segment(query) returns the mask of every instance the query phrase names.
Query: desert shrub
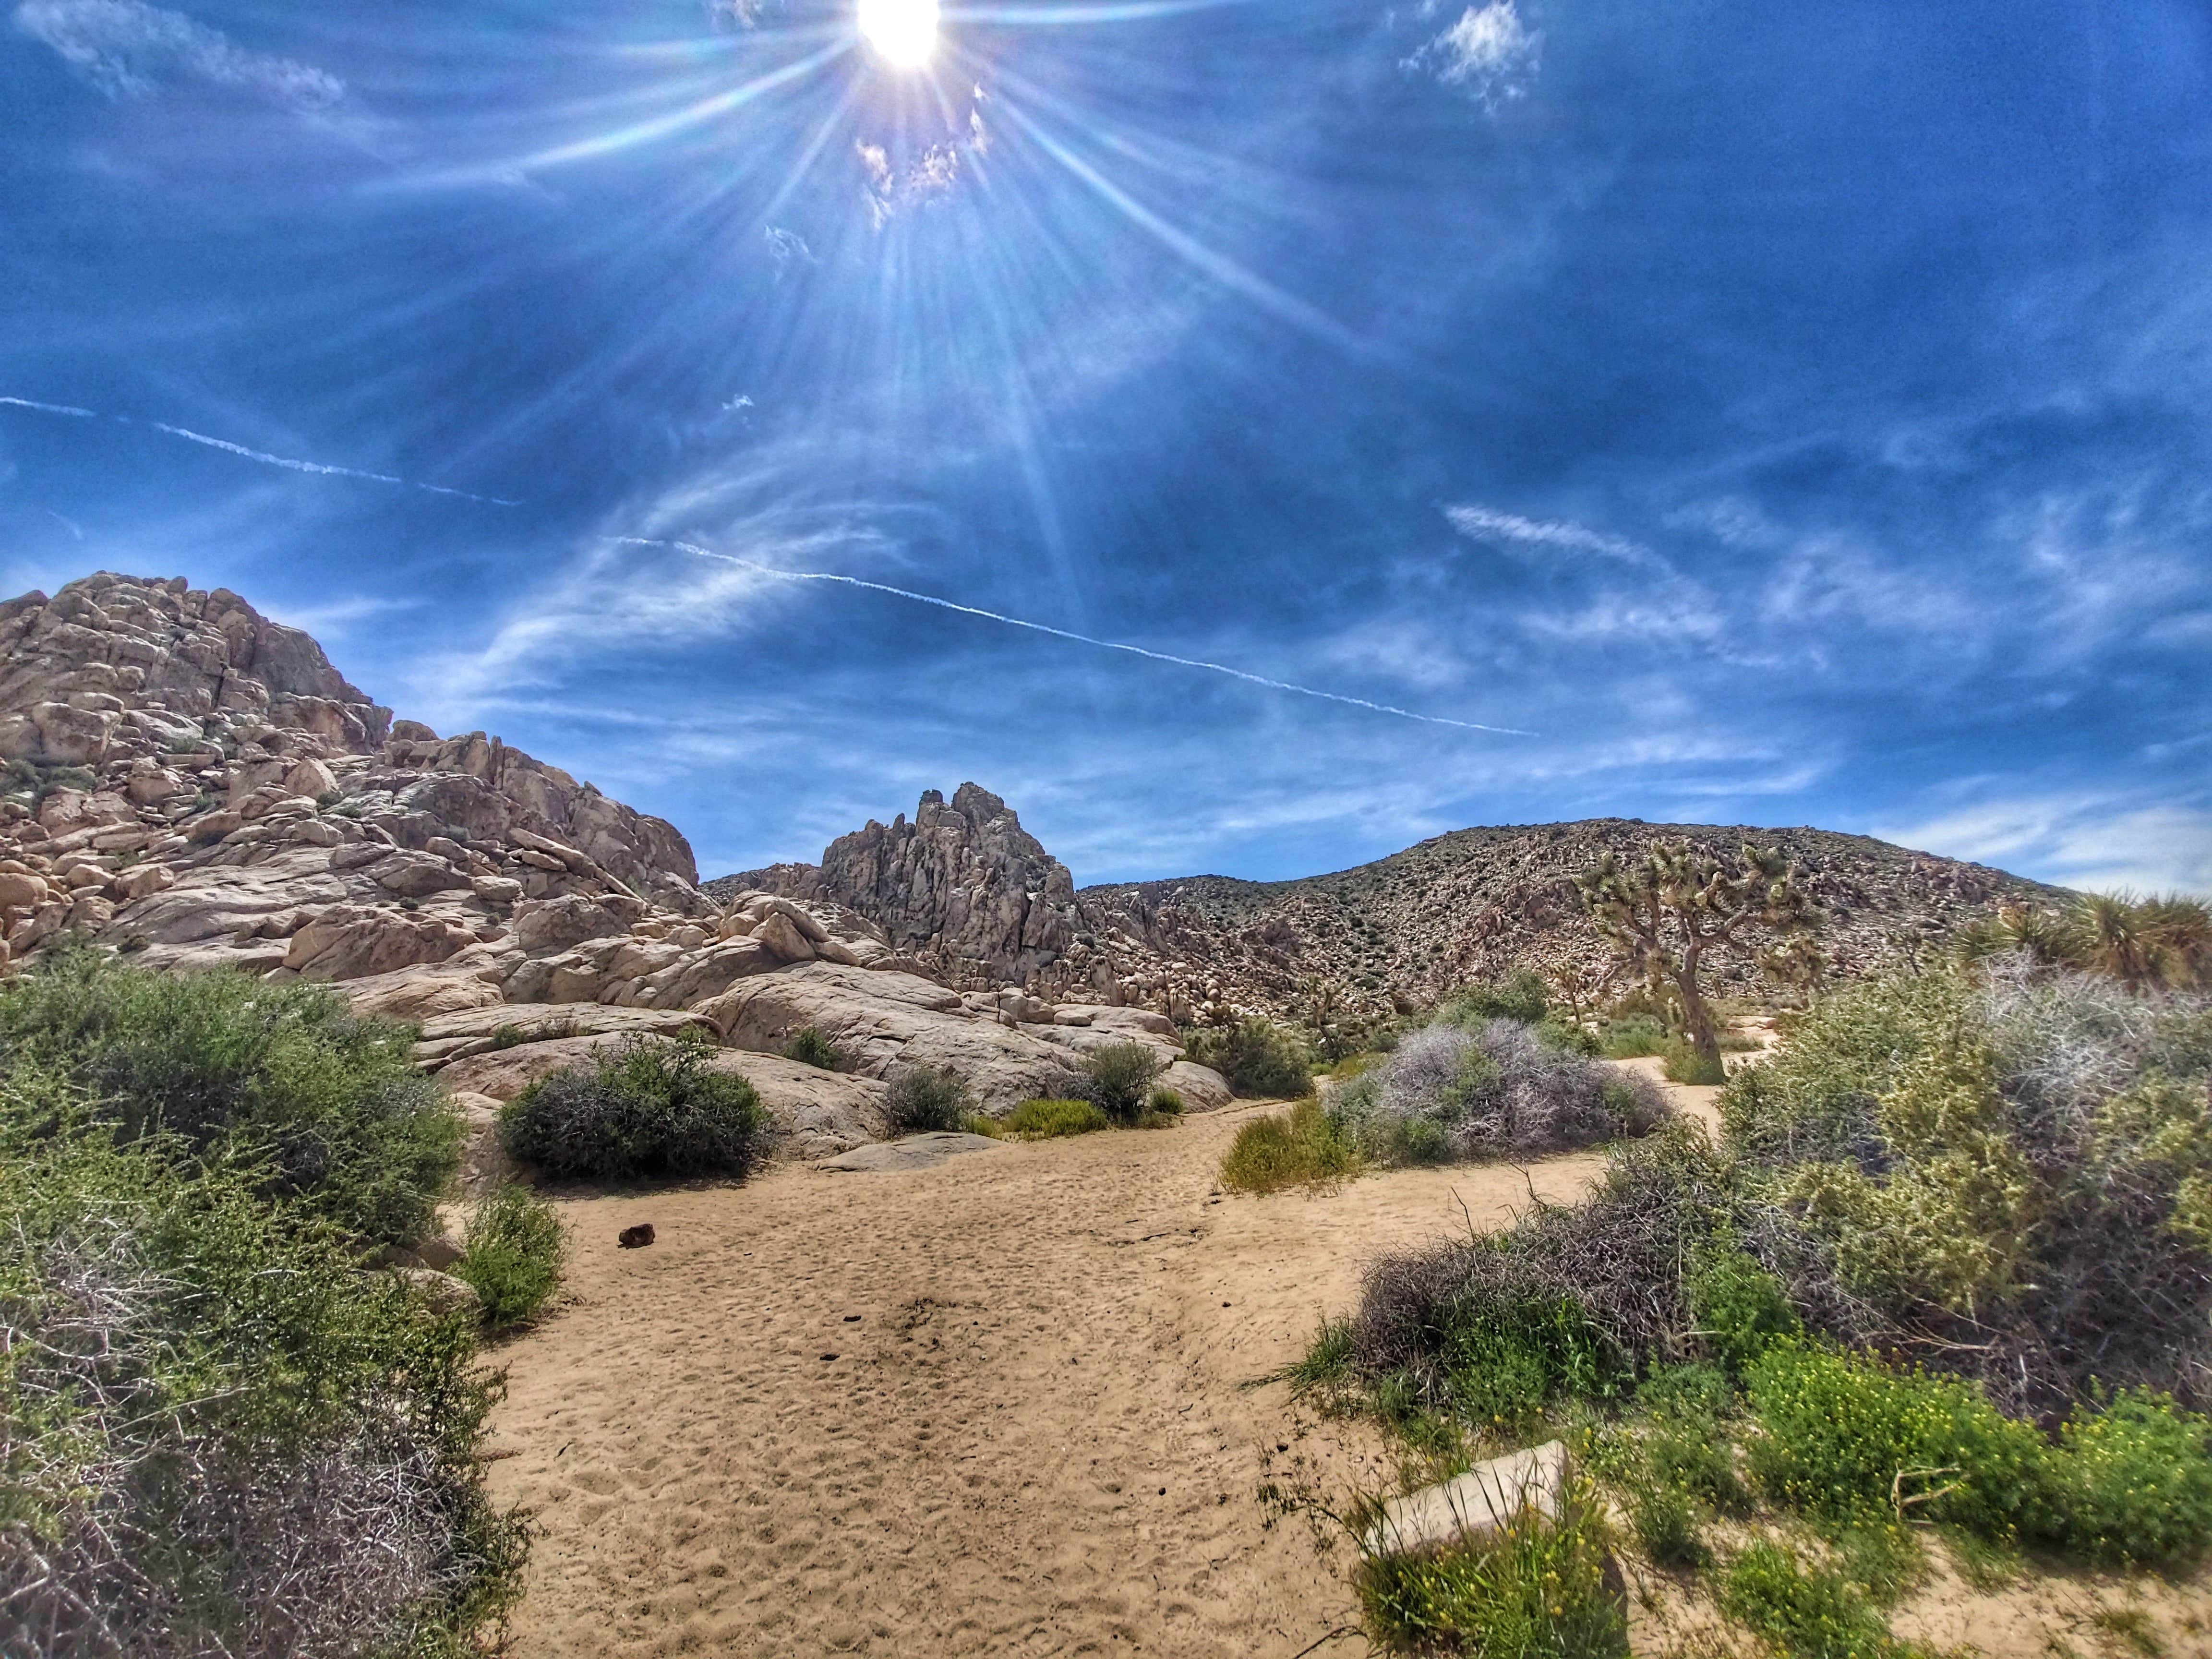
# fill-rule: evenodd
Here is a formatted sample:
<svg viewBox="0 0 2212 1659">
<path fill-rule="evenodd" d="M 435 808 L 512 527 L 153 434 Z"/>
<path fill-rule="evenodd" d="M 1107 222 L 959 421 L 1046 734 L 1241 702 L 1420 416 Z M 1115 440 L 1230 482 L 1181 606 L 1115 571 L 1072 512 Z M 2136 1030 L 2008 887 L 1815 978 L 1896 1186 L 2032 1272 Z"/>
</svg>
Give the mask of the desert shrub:
<svg viewBox="0 0 2212 1659">
<path fill-rule="evenodd" d="M 76 1085 L 125 1138 L 173 1134 L 202 1157 L 252 1160 L 273 1194 L 291 1197 L 364 1243 L 409 1243 L 430 1231 L 435 1203 L 458 1167 L 461 1124 L 441 1089 L 414 1066 L 412 1027 L 352 1016 L 338 992 L 307 984 L 271 986 L 236 970 L 167 975 L 123 963 L 90 946 L 56 948 L 0 993 L 0 1064 L 40 1067 Z"/>
<path fill-rule="evenodd" d="M 1034 1099 L 1024 1102 L 1000 1121 L 1000 1127 L 1003 1133 L 1032 1139 L 1060 1138 L 1111 1129 L 1111 1120 L 1094 1103 L 1082 1099 Z"/>
<path fill-rule="evenodd" d="M 1556 1526 L 1532 1512 L 1487 1539 L 1425 1553 L 1367 1554 L 1356 1580 L 1370 1634 L 1382 1651 L 1401 1654 L 1460 1653 L 1487 1658 L 1607 1659 L 1630 1652 L 1624 1609 L 1607 1580 L 1607 1537 L 1598 1507 L 1586 1486 L 1570 1493 Z"/>
<path fill-rule="evenodd" d="M 1651 1014 L 1632 1013 L 1608 1019 L 1598 1037 L 1603 1056 L 1619 1060 L 1663 1054 L 1668 1034 L 1663 1020 Z"/>
<path fill-rule="evenodd" d="M 979 1135 L 995 1139 L 1004 1139 L 1007 1131 L 1000 1121 L 981 1114 L 973 1112 L 962 1115 L 957 1127 L 961 1132 Z"/>
<path fill-rule="evenodd" d="M 532 1040 L 532 1034 L 518 1024 L 506 1023 L 496 1026 L 490 1036 L 490 1047 L 495 1051 L 503 1051 L 526 1044 Z"/>
<path fill-rule="evenodd" d="M 1597 1036 L 1578 1021 L 1555 1013 L 1547 1016 L 1534 1028 L 1540 1040 L 1548 1047 L 1561 1053 L 1585 1059 L 1597 1059 L 1602 1054 L 1602 1047 Z"/>
<path fill-rule="evenodd" d="M 1265 1194 L 1294 1187 L 1332 1184 L 1358 1172 L 1361 1159 L 1337 1134 L 1330 1119 L 1316 1100 L 1298 1101 L 1289 1110 L 1250 1120 L 1240 1127 L 1220 1166 L 1218 1180 L 1224 1191 Z"/>
<path fill-rule="evenodd" d="M 1753 1472 L 1770 1492 L 1794 1507 L 1843 1522 L 1884 1516 L 1947 1522 L 1991 1537 L 2049 1528 L 2050 1449 L 2033 1425 L 2002 1417 L 1975 1383 L 1895 1369 L 1869 1358 L 1786 1344 L 1772 1347 L 1747 1373 L 1747 1401 L 1762 1432 L 1750 1446 Z"/>
<path fill-rule="evenodd" d="M 1408 1035 L 1383 1063 L 1334 1092 L 1330 1105 L 1341 1133 L 1364 1156 L 1380 1163 L 1417 1164 L 1541 1153 L 1650 1133 L 1669 1114 L 1663 1095 L 1650 1080 L 1558 1050 L 1523 1024 L 1495 1018 L 1474 1032 L 1442 1023 Z"/>
<path fill-rule="evenodd" d="M 2097 1408 L 2079 1408 L 2063 1428 L 2051 1473 L 2058 1532 L 2068 1547 L 2093 1559 L 2151 1564 L 2185 1564 L 2202 1557 L 2212 1544 L 2212 1428 L 2203 1416 L 2179 1410 L 2168 1397 L 2143 1389 L 2122 1393 Z"/>
<path fill-rule="evenodd" d="M 533 1082 L 501 1110 L 501 1140 L 510 1155 L 553 1176 L 605 1179 L 724 1174 L 743 1176 L 751 1167 L 766 1118 L 753 1085 L 741 1076 L 710 1070 L 714 1050 L 696 1041 L 635 1037 Z"/>
<path fill-rule="evenodd" d="M 1156 1085 L 1148 1093 L 1139 1127 L 1164 1127 L 1181 1118 L 1188 1109 L 1188 1104 L 1181 1092 L 1164 1085 Z"/>
<path fill-rule="evenodd" d="M 1437 1009 L 1437 1021 L 1477 1031 L 1499 1018 L 1534 1026 L 1545 1020 L 1550 1008 L 1548 988 L 1540 974 L 1522 969 L 1504 981 L 1472 984 L 1461 989 Z"/>
<path fill-rule="evenodd" d="M 1686 1038 L 1668 1037 L 1660 1048 L 1664 1060 L 1662 1073 L 1667 1080 L 1679 1085 L 1705 1086 L 1720 1085 L 1727 1080 L 1724 1066 L 1717 1058 L 1703 1055 Z"/>
<path fill-rule="evenodd" d="M 1260 1017 L 1248 1017 L 1231 1027 L 1201 1029 L 1190 1034 L 1187 1051 L 1191 1060 L 1220 1072 L 1237 1096 L 1254 1098 L 1297 1098 L 1310 1088 L 1311 1058 L 1297 1035 Z"/>
<path fill-rule="evenodd" d="M 1689 1311 L 1700 1340 L 1731 1376 L 1738 1376 L 1777 1340 L 1801 1334 L 1803 1326 L 1780 1280 L 1741 1249 L 1732 1236 L 1723 1235 L 1698 1253 L 1687 1281 Z"/>
<path fill-rule="evenodd" d="M 1368 1271 L 1353 1326 L 1358 1366 L 1370 1379 L 1402 1374 L 1424 1398 L 1441 1399 L 1449 1389 L 1443 1362 L 1443 1337 L 1462 1310 L 1504 1310 L 1528 1303 L 1575 1299 L 1623 1366 L 1687 1358 L 1692 1325 L 1683 1274 L 1686 1241 L 1710 1237 L 1730 1211 L 1732 1171 L 1694 1123 L 1677 1121 L 1656 1135 L 1615 1150 L 1604 1178 L 1586 1202 L 1572 1206 L 1540 1206 L 1504 1233 L 1379 1258 Z"/>
<path fill-rule="evenodd" d="M 951 1067 L 909 1065 L 896 1068 L 888 1079 L 883 1106 L 892 1133 L 904 1134 L 957 1130 L 973 1108 L 972 1097 L 963 1078 Z"/>
<path fill-rule="evenodd" d="M 846 1056 L 843 1051 L 817 1026 L 810 1024 L 800 1029 L 786 1042 L 781 1051 L 783 1057 L 817 1068 L 836 1071 L 845 1063 Z"/>
<path fill-rule="evenodd" d="M 2009 958 L 1968 972 L 1946 968 L 1884 979 L 1830 997 L 1797 1023 L 1778 1054 L 1740 1073 L 1722 1097 L 1727 1140 L 1749 1166 L 1752 1187 L 1798 1223 L 1825 1259 L 1810 1279 L 1784 1274 L 1798 1301 L 1824 1273 L 1838 1308 L 1850 1304 L 1853 1330 L 1814 1322 L 1843 1336 L 1925 1345 L 1982 1380 L 2017 1413 L 2063 1412 L 2099 1376 L 2118 1385 L 2161 1387 L 2191 1400 L 2212 1367 L 2212 1003 L 2200 996 L 2134 994 L 2097 975 L 2036 972 Z"/>
<path fill-rule="evenodd" d="M 20 1070 L 0 1085 L 0 1649 L 62 1658 L 202 1659 L 203 1656 L 448 1655 L 469 1650 L 517 1595 L 526 1540 L 520 1517 L 498 1512 L 483 1490 L 478 1452 L 496 1381 L 473 1365 L 473 1319 L 435 1310 L 398 1275 L 359 1272 L 353 1243 L 295 1201 L 271 1199 L 264 1170 L 203 1157 L 179 1138 L 155 1133 L 118 1142 L 112 1127 L 70 1105 L 67 1085 L 27 1088 Z"/>
<path fill-rule="evenodd" d="M 1085 1057 L 1079 1088 L 1068 1091 L 1071 1097 L 1088 1099 L 1117 1125 L 1135 1125 L 1143 1115 L 1152 1086 L 1167 1063 L 1157 1050 L 1147 1044 L 1131 1041 L 1109 1043 L 1090 1051 Z"/>
<path fill-rule="evenodd" d="M 553 1206 L 526 1186 L 507 1182 L 484 1198 L 465 1227 L 463 1255 L 451 1271 L 478 1292 L 487 1325 L 501 1331 L 532 1322 L 559 1286 L 566 1238 Z"/>
<path fill-rule="evenodd" d="M 1749 1545 L 1731 1561 L 1722 1581 L 1718 1600 L 1723 1613 L 1756 1633 L 1789 1659 L 1902 1659 L 1909 1652 L 1890 1638 L 1885 1620 L 1860 1590 L 1833 1569 L 1806 1565 L 1787 1547 L 1768 1540 Z"/>
</svg>

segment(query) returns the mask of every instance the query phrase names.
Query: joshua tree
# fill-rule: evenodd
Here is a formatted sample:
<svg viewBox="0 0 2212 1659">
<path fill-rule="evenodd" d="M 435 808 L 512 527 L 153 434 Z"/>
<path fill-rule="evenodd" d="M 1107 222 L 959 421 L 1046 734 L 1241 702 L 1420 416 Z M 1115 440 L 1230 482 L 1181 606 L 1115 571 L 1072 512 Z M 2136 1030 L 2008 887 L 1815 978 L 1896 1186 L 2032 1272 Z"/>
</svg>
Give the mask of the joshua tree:
<svg viewBox="0 0 2212 1659">
<path fill-rule="evenodd" d="M 1742 846 L 1735 869 L 1682 842 L 1660 842 L 1636 863 L 1624 866 L 1611 852 L 1576 881 L 1595 923 L 1629 965 L 1656 988 L 1671 988 L 1680 1005 L 1685 1032 L 1709 1071 L 1717 1073 L 1722 1064 L 1717 1033 L 1700 985 L 1705 956 L 1725 950 L 1753 956 L 1755 947 L 1743 934 L 1754 925 L 1785 939 L 1813 932 L 1826 917 L 1797 884 L 1795 867 L 1778 850 Z"/>
</svg>

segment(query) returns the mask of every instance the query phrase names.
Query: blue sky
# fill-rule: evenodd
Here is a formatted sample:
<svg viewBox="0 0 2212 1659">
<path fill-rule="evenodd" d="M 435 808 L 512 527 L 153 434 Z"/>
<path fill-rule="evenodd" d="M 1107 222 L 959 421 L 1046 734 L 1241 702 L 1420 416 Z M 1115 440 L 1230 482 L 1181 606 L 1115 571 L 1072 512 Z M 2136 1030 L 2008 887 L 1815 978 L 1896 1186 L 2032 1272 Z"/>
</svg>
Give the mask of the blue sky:
<svg viewBox="0 0 2212 1659">
<path fill-rule="evenodd" d="M 2212 888 L 2212 11 L 2170 0 L 1840 0 L 1818 8 L 1650 0 L 947 4 L 931 62 L 902 70 L 856 40 L 850 0 L 583 0 L 562 9 L 418 0 L 332 10 L 252 0 L 0 0 L 1 106 L 0 570 L 9 593 L 105 568 L 227 585 L 315 633 L 365 690 L 442 731 L 486 728 L 680 824 L 709 872 L 817 854 L 830 836 L 970 777 L 1005 795 L 1083 882 L 1207 871 L 1270 878 L 1350 866 L 1452 827 L 1608 815 L 1862 830 L 2063 882 Z"/>
</svg>

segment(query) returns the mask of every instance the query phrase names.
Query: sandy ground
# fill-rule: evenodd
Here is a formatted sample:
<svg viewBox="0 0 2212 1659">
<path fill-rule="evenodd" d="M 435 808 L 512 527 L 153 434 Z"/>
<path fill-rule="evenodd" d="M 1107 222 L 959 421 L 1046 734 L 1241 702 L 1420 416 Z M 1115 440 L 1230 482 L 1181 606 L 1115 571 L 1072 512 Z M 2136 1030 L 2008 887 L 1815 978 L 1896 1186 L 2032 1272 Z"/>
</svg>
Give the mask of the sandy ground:
<svg viewBox="0 0 2212 1659">
<path fill-rule="evenodd" d="M 1356 1182 L 1334 1194 L 1256 1200 L 1211 1196 L 1218 1159 L 1250 1108 L 1232 1109 L 1161 1130 L 1004 1146 L 917 1171 L 836 1175 L 782 1168 L 736 1187 L 569 1201 L 571 1304 L 500 1356 L 512 1378 L 496 1425 L 495 1490 L 533 1509 L 541 1529 L 514 1637 L 520 1654 L 1296 1654 L 1350 1616 L 1350 1595 L 1297 1526 L 1262 1528 L 1261 1455 L 1286 1433 L 1285 1388 L 1249 1386 L 1297 1356 L 1322 1316 L 1351 1305 L 1363 1261 L 1382 1249 L 1506 1220 L 1529 1189 L 1513 1169 L 1408 1172 Z M 1554 1200 L 1577 1194 L 1602 1160 L 1579 1155 L 1536 1170 L 1536 1190 Z M 619 1229 L 652 1221 L 655 1246 L 619 1250 Z"/>
<path fill-rule="evenodd" d="M 533 1510 L 539 1534 L 513 1637 L 517 1655 L 1121 1654 L 1264 1656 L 1363 1652 L 1340 1555 L 1326 1565 L 1301 1524 L 1266 1524 L 1260 1484 L 1309 1450 L 1334 1475 L 1358 1462 L 1360 1429 L 1334 1424 L 1312 1442 L 1283 1384 L 1254 1386 L 1300 1353 L 1322 1317 L 1351 1308 L 1364 1261 L 1382 1250 L 1507 1222 L 1530 1196 L 1571 1200 L 1603 1165 L 1597 1154 L 1555 1158 L 1528 1172 L 1492 1166 L 1370 1176 L 1332 1193 L 1256 1200 L 1215 1195 L 1213 1170 L 1237 1126 L 1262 1107 L 1199 1115 L 1172 1129 L 992 1148 L 926 1169 L 844 1174 L 777 1168 L 744 1185 L 564 1201 L 572 1247 L 568 1304 L 497 1357 L 510 1369 L 509 1397 L 495 1419 L 494 1490 Z M 2115 1651 L 2090 1620 L 2142 1592 L 2061 1585 L 2049 1596 L 1976 1597 L 1938 1582 L 1905 1629 L 2008 1656 Z M 1671 1646 L 1704 1621 L 1668 1616 L 1680 1587 L 1647 1582 L 1633 1611 L 1639 1653 Z M 2176 1655 L 2212 1653 L 2190 1628 L 2203 1585 L 2153 1595 L 2154 1626 Z M 659 1232 L 651 1249 L 619 1250 L 616 1233 L 644 1220 Z M 1710 1116 L 1713 1091 L 1674 1091 L 1686 1109 Z"/>
</svg>

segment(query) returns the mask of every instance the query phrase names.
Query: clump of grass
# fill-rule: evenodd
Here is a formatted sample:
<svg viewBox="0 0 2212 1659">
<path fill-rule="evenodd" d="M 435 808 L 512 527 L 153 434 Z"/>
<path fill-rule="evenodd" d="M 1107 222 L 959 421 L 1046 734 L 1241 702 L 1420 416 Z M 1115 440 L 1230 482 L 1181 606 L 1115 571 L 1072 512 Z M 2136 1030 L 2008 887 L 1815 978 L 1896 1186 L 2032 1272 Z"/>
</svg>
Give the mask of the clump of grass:
<svg viewBox="0 0 2212 1659">
<path fill-rule="evenodd" d="M 1599 1036 L 1601 1051 L 1606 1058 L 1620 1060 L 1661 1055 L 1664 1053 L 1668 1032 L 1663 1021 L 1650 1014 L 1633 1013 L 1607 1020 Z"/>
<path fill-rule="evenodd" d="M 1607 1579 L 1607 1534 L 1592 1493 L 1583 1486 L 1567 1496 L 1556 1525 L 1532 1510 L 1488 1538 L 1422 1553 L 1366 1554 L 1356 1581 L 1369 1631 L 1381 1651 L 1405 1655 L 1558 1656 L 1558 1659 L 1612 1659 L 1629 1653 L 1625 1609 Z"/>
<path fill-rule="evenodd" d="M 781 1052 L 784 1058 L 821 1069 L 836 1071 L 843 1066 L 847 1058 L 843 1051 L 816 1025 L 809 1024 L 796 1031 L 783 1046 Z"/>
<path fill-rule="evenodd" d="M 1791 1550 L 1776 1542 L 1761 1540 L 1745 1548 L 1729 1564 L 1721 1583 L 1718 1602 L 1724 1614 L 1759 1635 L 1789 1659 L 1887 1659 L 1909 1654 L 1889 1634 L 1886 1620 L 1856 1587 L 1834 1569 L 1804 1564 Z"/>
<path fill-rule="evenodd" d="M 1106 1115 L 1090 1101 L 1077 1099 L 1034 1099 L 1024 1102 L 1000 1121 L 1000 1127 L 1004 1134 L 1026 1139 L 1059 1138 L 1104 1131 L 1115 1127 Z"/>
<path fill-rule="evenodd" d="M 550 1203 L 526 1186 L 507 1182 L 489 1194 L 470 1220 L 464 1237 L 464 1252 L 451 1271 L 478 1292 L 486 1324 L 494 1330 L 507 1330 L 533 1322 L 559 1287 L 566 1242 L 561 1223 Z"/>
<path fill-rule="evenodd" d="M 1887 1517 L 1950 1522 L 1992 1537 L 2045 1527 L 2048 1449 L 2034 1426 L 2002 1417 L 1978 1387 L 1960 1379 L 1897 1370 L 1869 1358 L 1786 1344 L 1771 1348 L 1747 1374 L 1747 1401 L 1761 1433 L 1750 1445 L 1752 1468 L 1764 1487 L 1793 1507 L 1845 1523 Z"/>
<path fill-rule="evenodd" d="M 910 1065 L 895 1070 L 888 1080 L 884 1100 L 885 1117 L 893 1134 L 957 1131 L 973 1110 L 973 1098 L 963 1078 L 952 1067 Z"/>
<path fill-rule="evenodd" d="M 1187 1109 L 1187 1103 L 1179 1092 L 1164 1085 L 1155 1085 L 1148 1094 L 1145 1108 L 1135 1126 L 1141 1128 L 1160 1128 L 1169 1127 L 1181 1120 Z"/>
<path fill-rule="evenodd" d="M 2094 1408 L 2079 1409 L 2063 1428 L 2051 1476 L 2068 1547 L 2094 1560 L 2153 1565 L 2192 1561 L 2212 1548 L 2212 1424 L 2201 1415 L 2181 1410 L 2166 1396 L 2148 1390 L 2130 1390 Z"/>
<path fill-rule="evenodd" d="M 503 1109 L 499 1124 L 502 1145 L 511 1156 L 556 1176 L 611 1179 L 720 1174 L 741 1176 L 750 1170 L 766 1118 L 757 1092 L 744 1077 L 709 1069 L 713 1049 L 696 1040 L 634 1037 L 614 1048 L 600 1050 L 584 1064 L 563 1067 L 533 1083 Z"/>
<path fill-rule="evenodd" d="M 531 1033 L 523 1027 L 513 1023 L 504 1023 L 494 1028 L 489 1039 L 491 1048 L 495 1051 L 503 1051 L 528 1043 L 531 1040 Z"/>
<path fill-rule="evenodd" d="M 1221 1164 L 1218 1179 L 1224 1191 L 1262 1194 L 1298 1187 L 1333 1185 L 1357 1173 L 1363 1164 L 1359 1156 L 1340 1138 L 1330 1119 L 1316 1100 L 1306 1099 L 1297 1103 L 1286 1112 L 1255 1118 L 1241 1126 Z"/>
<path fill-rule="evenodd" d="M 964 1113 L 959 1120 L 958 1127 L 961 1132 L 995 1139 L 1004 1139 L 1006 1132 L 1000 1121 L 982 1114 Z"/>
</svg>

